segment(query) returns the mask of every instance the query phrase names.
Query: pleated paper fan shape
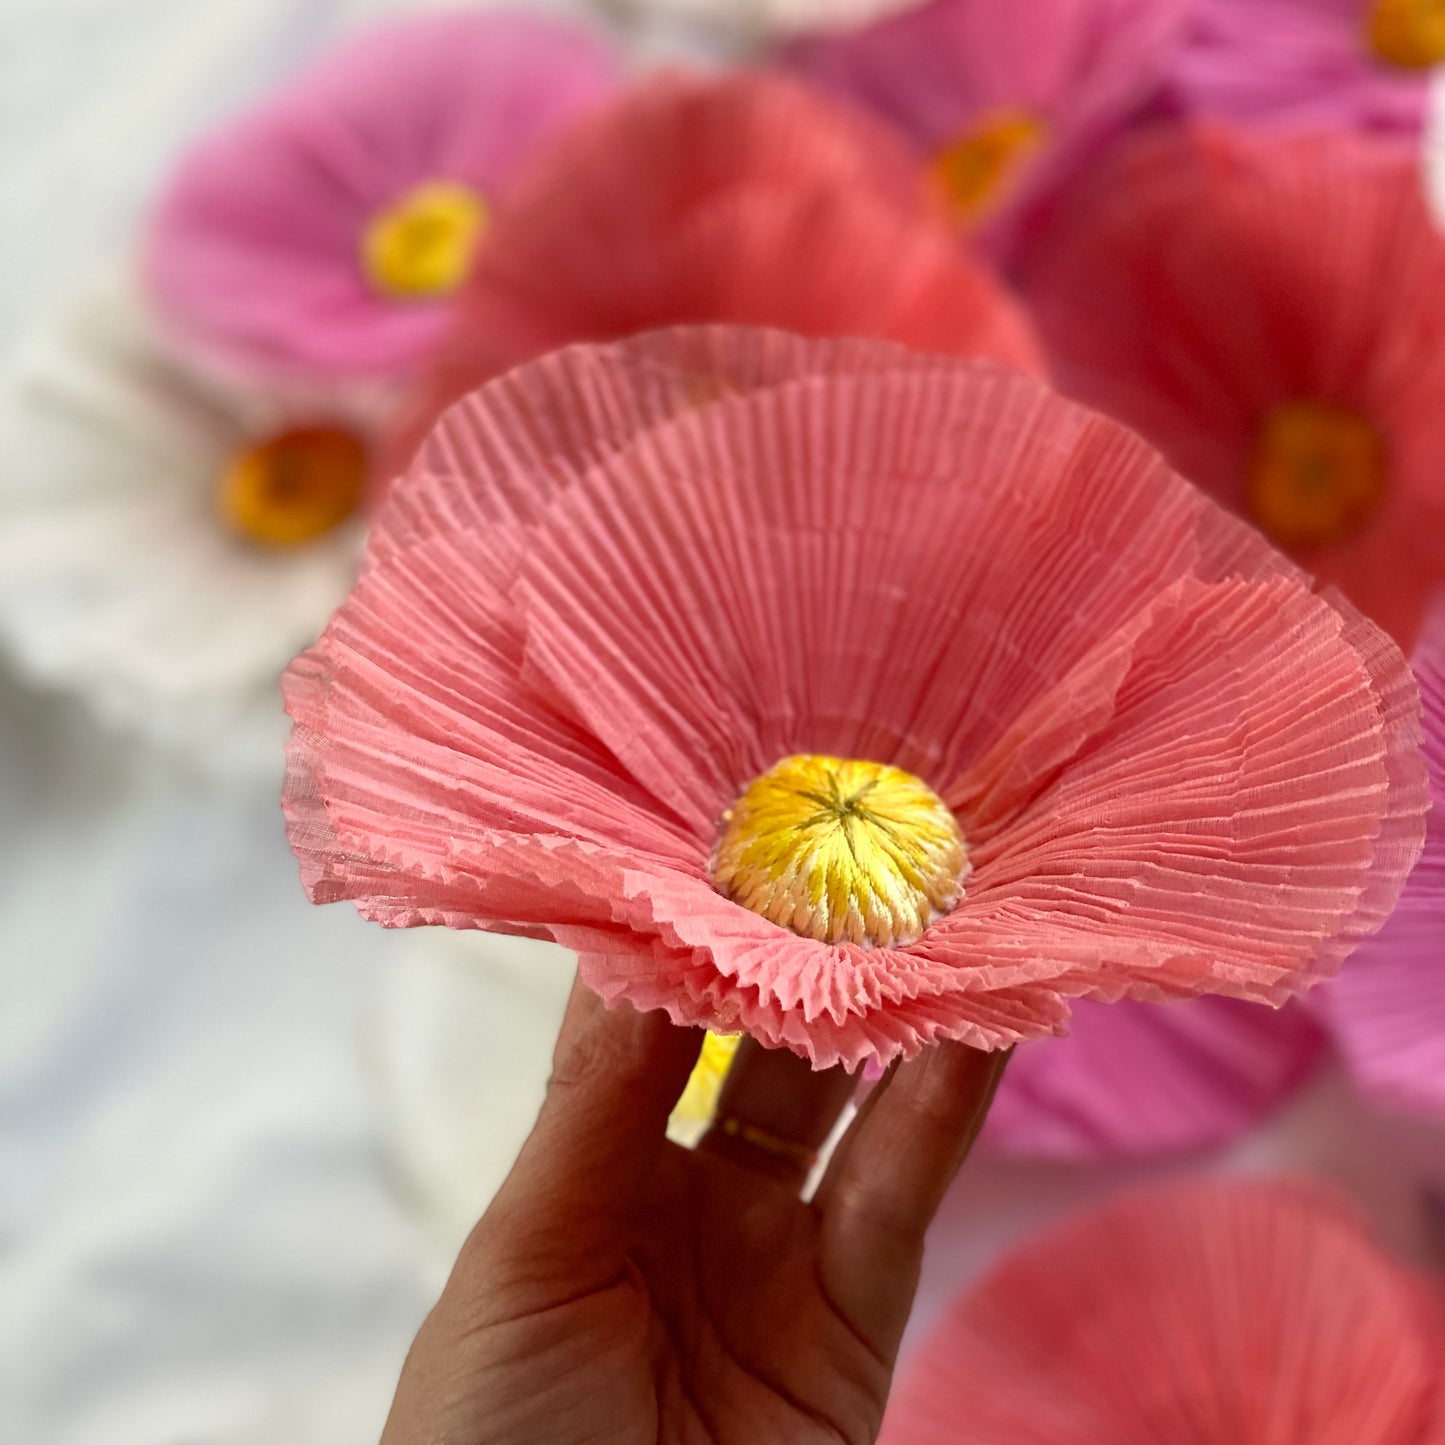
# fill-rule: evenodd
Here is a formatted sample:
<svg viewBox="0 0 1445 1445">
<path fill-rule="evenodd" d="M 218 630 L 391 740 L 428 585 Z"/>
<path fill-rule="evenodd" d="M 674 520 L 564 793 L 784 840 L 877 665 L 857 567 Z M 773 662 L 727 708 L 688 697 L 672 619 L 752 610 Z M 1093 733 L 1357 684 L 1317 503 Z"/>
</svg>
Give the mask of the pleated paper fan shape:
<svg viewBox="0 0 1445 1445">
<path fill-rule="evenodd" d="M 1387 915 L 1420 847 L 1426 798 L 1415 686 L 1396 647 L 1174 475 L 1134 436 L 1006 367 L 918 355 L 878 342 L 831 343 L 722 327 L 570 349 L 512 373 L 451 409 L 382 514 L 360 586 L 286 680 L 293 733 L 286 801 L 291 841 L 313 900 L 351 899 L 374 921 L 528 931 L 577 950 L 584 980 L 606 998 L 794 1050 L 821 1066 L 909 1055 L 938 1037 L 994 1048 L 1060 1030 L 1072 997 L 1164 999 L 1213 992 L 1280 1003 L 1327 973 Z M 719 853 L 727 820 L 738 822 L 744 872 L 724 886 Z M 837 829 L 857 841 L 856 867 L 825 852 Z M 802 797 L 818 799 L 815 815 L 788 823 Z M 756 883 L 757 908 L 733 900 Z"/>
<path fill-rule="evenodd" d="M 1198 1183 L 1141 1193 L 1072 1222 L 1025 1247 L 955 1305 L 893 1392 L 879 1445 L 1154 1445 L 1165 1440 L 1210 1445 L 1435 1445 L 1445 1368 L 1438 1308 L 1424 1285 L 1380 1252 L 1353 1211 L 1332 1195 L 1303 1183 Z"/>
<path fill-rule="evenodd" d="M 1433 798 L 1422 858 L 1407 883 L 1398 906 L 1381 932 L 1362 946 L 1351 966 L 1323 995 L 1326 1015 L 1361 1085 L 1397 1106 L 1439 1117 L 1445 1114 L 1445 604 L 1442 600 L 1431 613 L 1416 650 L 1413 664 L 1424 704 L 1426 737 L 1425 751 Z"/>
<path fill-rule="evenodd" d="M 1183 41 L 1171 58 L 1169 92 L 1174 105 L 1186 115 L 1235 119 L 1253 127 L 1361 129 L 1417 140 L 1425 111 L 1429 69 L 1391 64 L 1371 43 L 1370 11 L 1413 8 L 1386 0 L 1193 0 Z M 1418 7 L 1422 24 L 1430 24 L 1425 8 Z"/>
<path fill-rule="evenodd" d="M 898 126 L 919 150 L 957 217 L 992 253 L 1009 259 L 1047 219 L 1046 204 L 1161 90 L 1190 6 L 1183 0 L 1038 0 L 1016 5 L 990 0 L 932 0 L 856 30 L 802 37 L 784 52 L 784 59 L 822 88 L 869 108 Z"/>
<path fill-rule="evenodd" d="M 1138 429 L 1186 476 L 1231 508 L 1247 514 L 1321 581 L 1334 584 L 1408 648 L 1430 592 L 1445 581 L 1445 468 L 1445 412 L 1436 404 L 1445 382 L 1445 240 L 1429 223 L 1414 154 L 1395 145 L 1339 132 L 1254 135 L 1207 127 L 1164 131 L 1126 146 L 1085 183 L 1039 248 L 1026 285 L 1061 389 Z"/>
<path fill-rule="evenodd" d="M 492 215 L 540 147 L 615 91 L 621 78 L 618 57 L 591 31 L 519 11 L 464 9 L 396 18 L 352 37 L 276 94 L 201 141 L 182 158 L 150 218 L 145 270 L 149 293 L 179 339 L 225 368 L 263 377 L 408 379 L 444 334 L 459 286 L 486 240 Z"/>
<path fill-rule="evenodd" d="M 1109 1006 L 1083 1002 L 1075 1005 L 1067 1037 L 1027 1043 L 1014 1055 L 990 1113 L 982 1140 L 992 1151 L 1027 1157 L 1085 1160 L 1116 1156 L 1150 1156 L 1199 1150 L 1229 1141 L 1264 1118 L 1306 1080 L 1323 1053 L 1324 1033 L 1309 1011 L 1297 1005 L 1276 1011 L 1235 999 L 1204 998 L 1161 1006 L 1125 1002 Z M 1341 975 L 1353 982 L 1362 969 L 1354 959 Z"/>
<path fill-rule="evenodd" d="M 1037 344 L 1021 309 L 983 267 L 961 249 L 952 228 L 929 201 L 918 164 L 896 136 L 860 113 L 825 100 L 783 76 L 744 72 L 717 78 L 664 75 L 641 85 L 622 102 L 577 128 L 534 169 L 497 217 L 413 423 L 418 436 L 448 403 L 510 367 L 573 341 L 614 339 L 674 324 L 729 322 L 773 326 L 815 336 L 882 336 L 930 351 L 985 356 L 1037 371 Z"/>
</svg>

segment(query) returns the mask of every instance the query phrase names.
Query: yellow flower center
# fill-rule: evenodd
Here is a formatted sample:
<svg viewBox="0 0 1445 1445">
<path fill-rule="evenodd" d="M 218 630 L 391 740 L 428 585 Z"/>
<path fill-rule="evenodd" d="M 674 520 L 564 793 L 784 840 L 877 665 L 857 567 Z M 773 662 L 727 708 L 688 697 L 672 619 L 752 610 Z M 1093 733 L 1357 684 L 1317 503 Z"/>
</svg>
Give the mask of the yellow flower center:
<svg viewBox="0 0 1445 1445">
<path fill-rule="evenodd" d="M 673 1111 L 672 1124 L 683 1127 L 709 1123 L 715 1113 L 727 1074 L 742 1039 L 740 1034 L 716 1034 L 709 1032 L 706 1036 L 697 1062 L 685 1088 Z"/>
<path fill-rule="evenodd" d="M 968 867 L 966 844 L 953 813 L 923 781 L 905 771 L 881 764 L 816 755 L 788 756 L 750 784 L 727 813 L 710 869 L 719 889 L 739 904 L 800 935 L 824 942 L 886 947 L 915 941 L 932 921 L 956 905 Z"/>
<path fill-rule="evenodd" d="M 961 218 L 972 222 L 996 205 L 1006 194 L 1023 167 L 1045 139 L 1046 125 L 1040 118 L 1023 112 L 1004 111 L 989 115 L 948 143 L 933 159 L 932 174 Z"/>
<path fill-rule="evenodd" d="M 1368 17 L 1368 40 L 1376 55 L 1388 64 L 1409 69 L 1429 68 L 1445 60 L 1445 0 L 1375 0 Z"/>
<path fill-rule="evenodd" d="M 401 299 L 429 299 L 453 293 L 466 279 L 486 222 L 487 210 L 481 195 L 456 181 L 425 181 L 375 216 L 367 226 L 362 241 L 362 264 L 367 280 L 378 293 Z"/>
<path fill-rule="evenodd" d="M 358 509 L 366 483 L 368 459 L 365 445 L 348 431 L 327 427 L 306 427 L 286 431 L 238 453 L 223 472 L 216 499 L 222 517 L 232 530 L 249 541 L 276 548 L 290 548 L 313 541 L 342 523 Z"/>
<path fill-rule="evenodd" d="M 1256 524 L 1278 545 L 1293 548 L 1309 548 L 1340 542 L 1357 531 L 1375 511 L 1386 489 L 1387 455 L 1380 433 L 1367 419 L 1350 410 L 1320 402 L 1302 401 L 1280 405 L 1268 414 L 1257 440 L 1248 482 L 1247 507 Z"/>
</svg>

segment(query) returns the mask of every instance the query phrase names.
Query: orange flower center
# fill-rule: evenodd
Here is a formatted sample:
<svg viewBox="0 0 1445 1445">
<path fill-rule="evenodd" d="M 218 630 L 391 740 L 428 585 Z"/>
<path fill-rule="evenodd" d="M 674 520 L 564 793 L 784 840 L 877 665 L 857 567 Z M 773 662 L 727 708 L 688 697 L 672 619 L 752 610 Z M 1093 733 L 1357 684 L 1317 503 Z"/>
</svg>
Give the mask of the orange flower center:
<svg viewBox="0 0 1445 1445">
<path fill-rule="evenodd" d="M 362 442 L 348 431 L 327 427 L 306 427 L 286 431 L 236 454 L 222 475 L 216 500 L 223 519 L 235 533 L 257 544 L 282 549 L 303 545 L 326 534 L 350 517 L 360 505 L 367 474 L 367 452 Z"/>
<path fill-rule="evenodd" d="M 821 942 L 886 947 L 916 941 L 931 921 L 956 906 L 968 868 L 967 848 L 953 812 L 923 781 L 899 768 L 821 755 L 788 756 L 750 784 L 724 816 L 722 832 L 710 866 L 714 881 L 724 894 L 777 925 Z"/>
<path fill-rule="evenodd" d="M 1023 112 L 1005 111 L 986 116 L 948 143 L 935 157 L 930 171 L 959 217 L 972 222 L 1002 201 L 1023 168 L 1046 137 L 1046 125 L 1040 118 Z"/>
<path fill-rule="evenodd" d="M 1277 544 L 1291 548 L 1309 548 L 1340 542 L 1357 531 L 1372 515 L 1383 497 L 1387 480 L 1387 459 L 1384 441 L 1374 425 L 1354 411 L 1324 403 L 1300 400 L 1275 407 L 1267 416 L 1256 442 L 1247 489 L 1247 507 L 1256 524 Z"/>
<path fill-rule="evenodd" d="M 369 223 L 362 238 L 361 257 L 363 271 L 372 288 L 382 295 L 405 300 L 429 300 L 454 292 L 467 277 L 486 223 L 487 211 L 482 197 L 469 187 L 453 181 L 435 180 L 421 183 L 378 214 Z"/>
<path fill-rule="evenodd" d="M 1375 0 L 1368 17 L 1368 40 L 1376 55 L 1388 64 L 1409 69 L 1424 69 L 1445 61 L 1445 0 Z"/>
</svg>

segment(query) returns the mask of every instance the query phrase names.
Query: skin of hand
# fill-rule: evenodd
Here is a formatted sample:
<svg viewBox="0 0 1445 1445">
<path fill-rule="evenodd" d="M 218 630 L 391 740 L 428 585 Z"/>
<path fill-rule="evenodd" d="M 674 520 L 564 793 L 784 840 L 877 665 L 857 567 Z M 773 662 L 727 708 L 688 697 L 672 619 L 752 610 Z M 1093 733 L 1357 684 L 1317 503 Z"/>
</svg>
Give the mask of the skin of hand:
<svg viewBox="0 0 1445 1445">
<path fill-rule="evenodd" d="M 891 1070 L 869 1094 L 838 1146 L 811 1201 L 801 1197 L 811 1153 L 825 1142 L 856 1084 L 842 1069 L 816 1073 L 801 1059 L 744 1042 L 732 1064 L 713 1129 L 693 1151 L 665 1139 L 666 1122 L 697 1058 L 703 1034 L 624 1006 L 611 1010 L 578 984 L 559 1033 L 546 1102 L 511 1175 L 466 1243 L 439 1301 L 419 1332 L 404 1368 L 381 1445 L 866 1445 L 879 1432 L 898 1347 L 917 1288 L 926 1230 L 981 1127 L 1007 1058 L 946 1042 Z"/>
</svg>

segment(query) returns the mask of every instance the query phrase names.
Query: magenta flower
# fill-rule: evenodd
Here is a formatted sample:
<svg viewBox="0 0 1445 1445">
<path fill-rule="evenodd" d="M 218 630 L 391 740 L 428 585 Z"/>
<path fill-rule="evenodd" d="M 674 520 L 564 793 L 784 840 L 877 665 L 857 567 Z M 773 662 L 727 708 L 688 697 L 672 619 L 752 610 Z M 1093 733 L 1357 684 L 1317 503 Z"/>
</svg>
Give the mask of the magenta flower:
<svg viewBox="0 0 1445 1445">
<path fill-rule="evenodd" d="M 798 42 L 786 53 L 789 60 L 816 82 L 882 113 L 906 131 L 932 162 L 933 174 L 959 215 L 993 249 L 1007 252 L 1019 238 L 1022 221 L 1038 218 L 1038 208 L 1114 130 L 1151 98 L 1160 86 L 1184 24 L 1185 0 L 1031 0 L 1025 4 L 994 0 L 934 0 L 854 32 L 822 35 Z"/>
<path fill-rule="evenodd" d="M 342 47 L 257 109 L 204 140 L 185 157 L 164 193 L 152 223 L 143 267 L 152 299 L 176 333 L 230 367 L 248 372 L 394 378 L 426 355 L 448 323 L 452 299 L 486 234 L 489 213 L 541 142 L 612 93 L 618 70 L 611 52 L 589 33 L 516 13 L 461 11 L 428 15 L 374 29 Z"/>
<path fill-rule="evenodd" d="M 1300 127 L 1348 126 L 1418 135 L 1426 107 L 1427 67 L 1445 58 L 1445 25 L 1424 13 L 1433 7 L 1396 0 L 1195 0 L 1184 42 L 1177 53 L 1169 86 L 1170 97 L 1185 113 L 1231 117 L 1245 122 Z"/>
</svg>

